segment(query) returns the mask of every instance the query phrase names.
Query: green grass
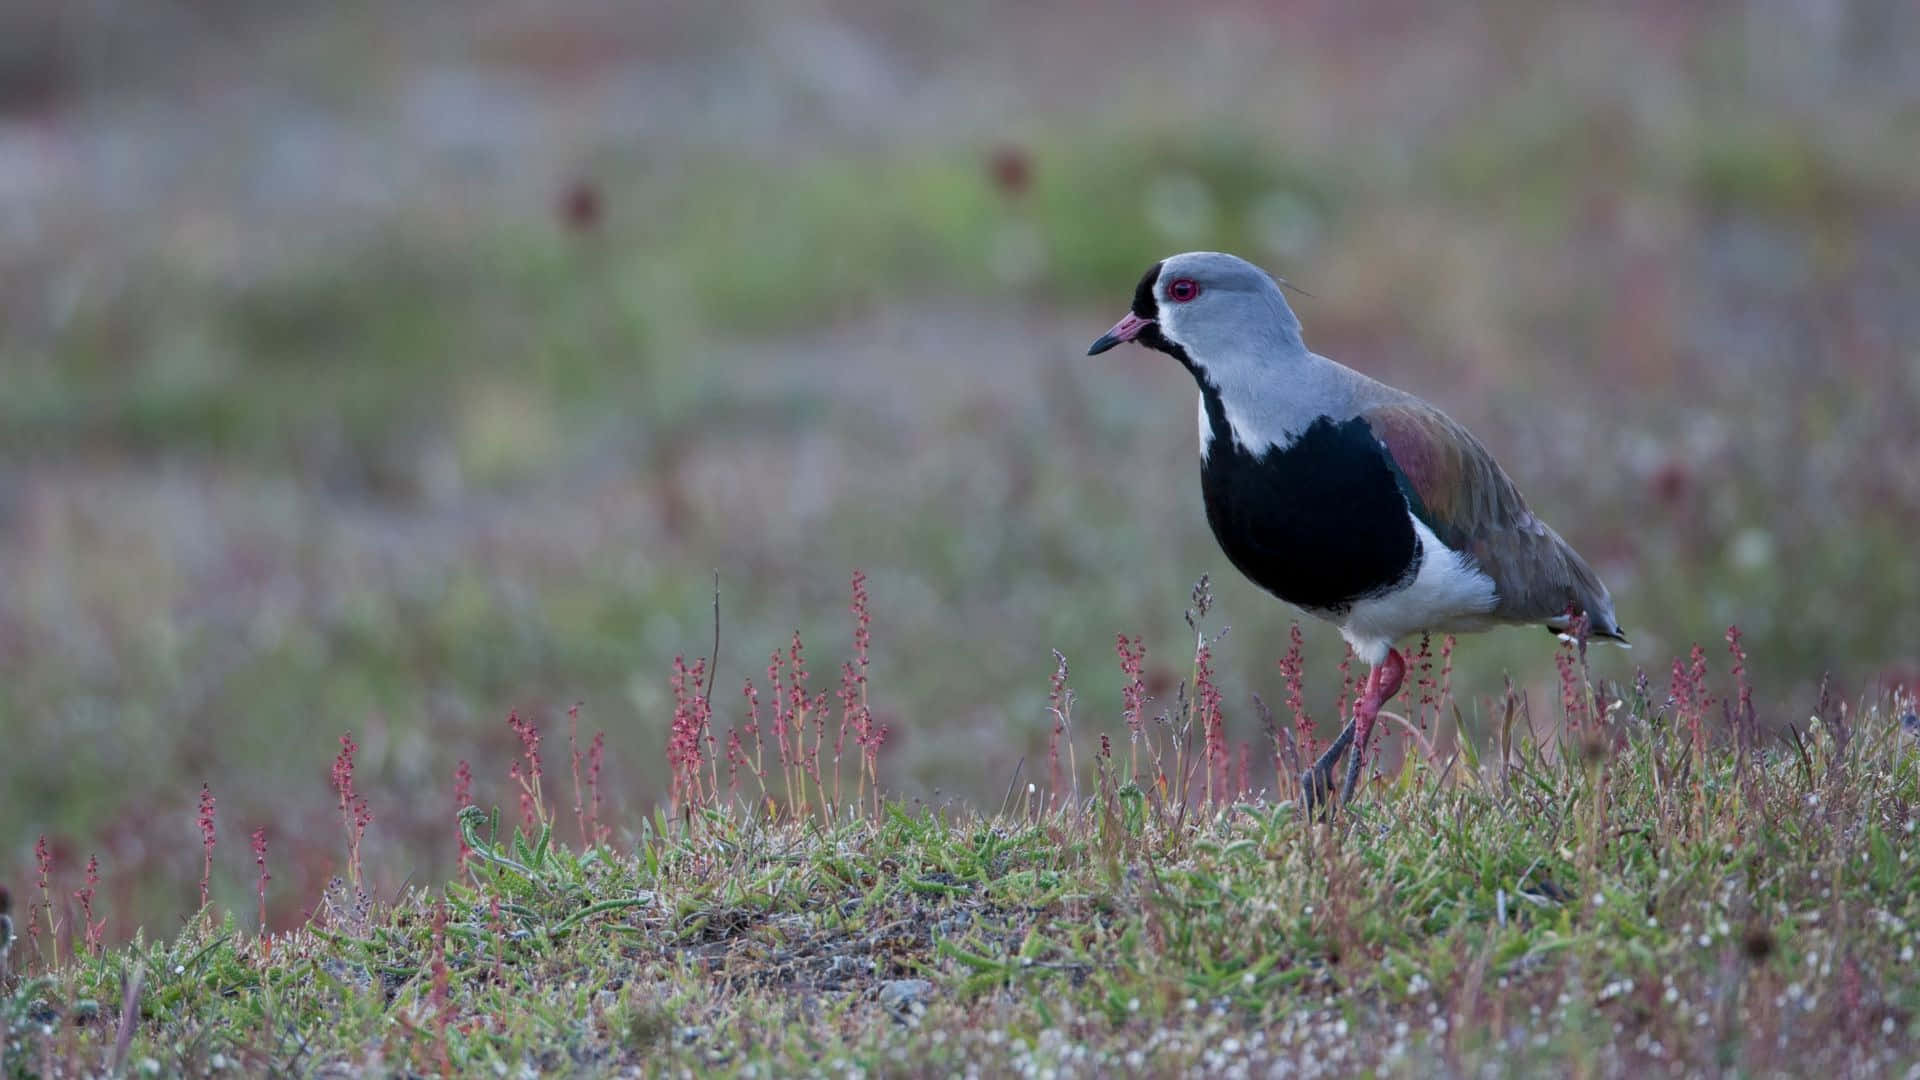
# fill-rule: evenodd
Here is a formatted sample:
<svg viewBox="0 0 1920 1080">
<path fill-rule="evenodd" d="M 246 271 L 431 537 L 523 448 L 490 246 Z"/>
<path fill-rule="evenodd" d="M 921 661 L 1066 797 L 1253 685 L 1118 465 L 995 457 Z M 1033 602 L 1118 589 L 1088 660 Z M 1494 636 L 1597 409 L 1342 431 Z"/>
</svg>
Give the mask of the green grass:
<svg viewBox="0 0 1920 1080">
<path fill-rule="evenodd" d="M 308 926 L 261 937 L 237 911 L 202 910 L 176 938 L 33 958 L 44 937 L 15 944 L 26 970 L 0 1002 L 6 1077 L 121 1069 L 139 1075 L 375 1069 L 421 1075 L 539 1072 L 792 1075 L 797 1073 L 1170 1074 L 1292 1067 L 1380 1075 L 1690 1072 L 1893 1074 L 1920 1063 L 1920 891 L 1912 886 L 1920 803 L 1920 741 L 1901 727 L 1908 699 L 1825 707 L 1786 738 L 1766 739 L 1736 705 L 1693 735 L 1691 707 L 1607 686 L 1586 689 L 1607 719 L 1537 745 L 1508 711 L 1482 735 L 1505 751 L 1409 757 L 1330 822 L 1309 822 L 1295 804 L 1244 791 L 1211 804 L 1178 764 L 1184 720 L 1150 725 L 1137 784 L 1124 740 L 1107 760 L 1082 736 L 1080 787 L 1015 786 L 997 813 L 900 801 L 790 814 L 755 798 L 711 797 L 652 815 L 619 844 L 575 844 L 573 814 L 544 805 L 524 832 L 475 806 L 458 818 L 469 870 L 445 884 L 416 883 L 390 905 L 336 879 Z M 1434 712 L 1460 722 L 1444 696 Z"/>
<path fill-rule="evenodd" d="M 1188 581 L 1213 572 L 1231 634 L 1215 653 L 1232 738 L 1260 740 L 1252 694 L 1277 703 L 1290 611 L 1230 572 L 1206 529 L 1193 479 L 1192 386 L 1175 364 L 1131 350 L 1083 358 L 1151 259 L 1192 246 L 1234 249 L 1289 275 L 1313 347 L 1437 402 L 1491 446 L 1543 515 L 1601 568 L 1638 648 L 1595 658 L 1597 675 L 1620 679 L 1737 621 L 1766 662 L 1754 677 L 1769 728 L 1806 716 L 1825 672 L 1849 698 L 1913 680 L 1920 619 L 1912 415 L 1920 408 L 1908 227 L 1920 128 L 1870 86 L 1774 70 L 1740 56 L 1761 16 L 1715 11 L 1674 40 L 1635 13 L 1500 12 L 1471 40 L 1415 32 L 1384 68 L 1370 36 L 1288 23 L 1243 27 L 1248 54 L 1208 72 L 1205 92 L 1161 78 L 1170 68 L 1075 52 L 1010 78 L 1018 117 L 850 138 L 795 128 L 723 148 L 701 114 L 640 144 L 580 114 L 580 157 L 532 144 L 490 179 L 409 189 L 384 208 L 286 210 L 247 166 L 300 136 L 300 114 L 180 112 L 233 150 L 186 207 L 156 202 L 144 222 L 70 205 L 7 249 L 0 301 L 0 790 L 0 878 L 19 895 L 42 832 L 57 849 L 56 892 L 98 851 L 109 941 L 180 925 L 198 903 L 199 853 L 182 844 L 202 781 L 218 792 L 224 828 L 331 836 L 317 765 L 351 727 L 381 813 L 368 877 L 381 894 L 451 873 L 449 777 L 468 760 L 482 797 L 498 797 L 514 745 L 501 720 L 513 707 L 552 723 L 576 700 L 607 738 L 620 811 L 638 814 L 663 798 L 668 659 L 707 648 L 713 571 L 724 591 L 719 723 L 737 722 L 740 682 L 798 627 L 816 644 L 836 639 L 844 569 L 873 575 L 879 708 L 899 731 L 879 763 L 889 791 L 994 806 L 1016 761 L 1044 751 L 1049 649 L 1070 657 L 1088 715 L 1115 716 L 1114 633 L 1169 640 Z M 216 86 L 228 61 L 269 55 L 275 85 L 301 71 L 344 128 L 374 137 L 410 114 L 404 89 L 461 45 L 363 7 L 367 21 L 281 27 L 260 52 L 223 43 L 201 77 Z M 1544 634 L 1517 631 L 1464 641 L 1455 659 L 1466 713 L 1487 716 L 1506 674 L 1537 698 L 1555 693 Z M 649 33 L 631 63 L 753 64 L 787 39 L 751 20 L 700 18 L 700 34 Z M 284 859 L 268 921 L 294 926 L 337 867 L 324 847 Z M 1021 38 L 1033 11 L 952 15 L 944 56 Z M 1116 22 L 1165 55 L 1198 20 L 1142 13 Z M 578 178 L 604 197 L 597 229 L 567 228 L 553 200 Z M 224 848 L 214 870 L 215 899 L 244 909 L 252 866 Z M 485 52 L 475 74 L 536 95 L 563 85 Z M 101 102 L 165 96 L 95 58 Z M 1028 186 L 997 185 L 989 160 L 1011 148 L 1027 154 Z M 1307 631 L 1308 670 L 1331 671 L 1340 642 L 1319 626 Z M 1186 661 L 1154 651 L 1147 678 L 1170 689 Z M 1325 721 L 1338 688 L 1310 677 L 1307 704 Z M 832 14 L 892 41 L 873 11 Z M 86 142 L 88 111 L 50 121 Z M 862 130 L 896 103 L 859 102 Z"/>
</svg>

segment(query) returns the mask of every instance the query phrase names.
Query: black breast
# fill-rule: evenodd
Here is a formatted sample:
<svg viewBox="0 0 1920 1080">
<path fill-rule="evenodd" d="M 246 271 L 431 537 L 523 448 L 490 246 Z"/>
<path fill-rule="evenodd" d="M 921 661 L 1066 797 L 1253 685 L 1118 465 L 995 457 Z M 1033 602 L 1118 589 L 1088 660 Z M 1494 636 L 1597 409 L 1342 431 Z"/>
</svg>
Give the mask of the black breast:
<svg viewBox="0 0 1920 1080">
<path fill-rule="evenodd" d="M 1419 547 L 1404 498 L 1382 448 L 1365 422 L 1358 417 L 1341 423 L 1321 416 L 1286 449 L 1269 448 L 1257 457 L 1234 442 L 1216 393 L 1201 380 L 1213 439 L 1201 469 L 1207 521 L 1229 560 L 1252 581 L 1292 604 L 1311 609 L 1343 613 L 1354 601 L 1389 588 L 1407 578 L 1417 565 Z"/>
</svg>

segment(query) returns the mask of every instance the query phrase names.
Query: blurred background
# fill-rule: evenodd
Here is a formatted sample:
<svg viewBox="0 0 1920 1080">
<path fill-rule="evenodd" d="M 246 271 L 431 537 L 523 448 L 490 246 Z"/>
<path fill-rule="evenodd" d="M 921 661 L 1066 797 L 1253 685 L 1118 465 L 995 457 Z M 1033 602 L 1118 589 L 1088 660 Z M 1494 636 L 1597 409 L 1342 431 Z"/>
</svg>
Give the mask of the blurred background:
<svg viewBox="0 0 1920 1080">
<path fill-rule="evenodd" d="M 345 730 L 360 740 L 369 872 L 386 889 L 441 880 L 452 866 L 455 763 L 471 760 L 478 799 L 511 807 L 509 708 L 543 723 L 551 791 L 566 805 L 564 708 L 607 733 L 610 816 L 626 827 L 663 800 L 671 657 L 709 651 L 713 573 L 722 587 L 719 724 L 737 722 L 740 683 L 798 628 L 822 688 L 849 650 L 848 571 L 872 575 L 874 704 L 892 732 L 881 766 L 892 791 L 997 806 L 1019 759 L 1043 779 L 1051 649 L 1068 656 L 1083 738 L 1120 729 L 1115 634 L 1144 634 L 1162 708 L 1192 657 L 1182 613 L 1195 578 L 1212 574 L 1233 737 L 1259 738 L 1250 694 L 1278 704 L 1290 611 L 1239 580 L 1207 535 L 1198 496 L 1190 377 L 1163 356 L 1134 348 L 1085 358 L 1153 259 L 1188 248 L 1232 249 L 1294 280 L 1310 346 L 1433 400 L 1482 435 L 1544 515 L 1603 571 L 1636 649 L 1596 651 L 1596 675 L 1626 680 L 1701 641 L 1722 673 L 1726 625 L 1745 628 L 1763 721 L 1804 719 L 1824 672 L 1846 696 L 1914 676 L 1920 655 L 1920 259 L 1920 7 L 1905 0 L 1478 4 L 885 4 L 862 0 L 253 4 L 222 0 L 8 0 L 0 20 L 0 874 L 30 900 L 35 839 L 47 834 L 63 894 L 98 852 L 109 936 L 169 931 L 198 904 L 200 783 L 219 798 L 215 901 L 251 911 L 251 829 L 269 829 L 274 922 L 298 921 L 344 856 L 327 770 Z M 1453 683 L 1473 728 L 1508 672 L 1550 722 L 1556 675 L 1548 635 L 1514 630 L 1461 641 Z M 1330 732 L 1338 635 L 1308 624 L 1308 700 Z"/>
</svg>

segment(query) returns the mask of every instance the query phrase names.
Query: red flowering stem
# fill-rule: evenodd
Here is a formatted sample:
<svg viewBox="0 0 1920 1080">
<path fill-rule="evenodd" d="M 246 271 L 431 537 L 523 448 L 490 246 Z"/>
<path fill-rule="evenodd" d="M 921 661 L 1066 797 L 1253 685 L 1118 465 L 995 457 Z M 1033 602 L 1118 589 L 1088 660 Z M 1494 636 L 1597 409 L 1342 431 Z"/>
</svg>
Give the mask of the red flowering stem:
<svg viewBox="0 0 1920 1080">
<path fill-rule="evenodd" d="M 257 883 L 259 932 L 265 935 L 267 928 L 266 896 L 268 883 L 271 879 L 267 866 L 268 845 L 265 826 L 253 830 L 250 838 L 257 869 Z"/>
<path fill-rule="evenodd" d="M 348 843 L 348 878 L 357 893 L 361 889 L 360 843 L 366 827 L 373 819 L 366 800 L 357 793 L 354 780 L 355 756 L 359 748 L 350 731 L 340 738 L 342 748 L 333 765 L 332 778 Z"/>
<path fill-rule="evenodd" d="M 30 936 L 38 948 L 37 925 L 35 906 L 45 908 L 50 947 L 57 955 L 57 930 L 50 890 L 50 876 L 52 865 L 52 857 L 47 837 L 43 834 L 38 837 L 35 846 L 35 855 L 38 872 L 38 885 L 42 899 L 38 905 L 30 905 L 27 920 Z"/>
<path fill-rule="evenodd" d="M 1132 777 L 1137 781 L 1139 773 L 1139 747 L 1146 737 L 1143 709 L 1146 696 L 1142 668 L 1146 650 L 1138 635 L 1131 640 L 1123 634 L 1117 636 L 1116 649 L 1127 682 L 1123 688 L 1123 719 L 1129 731 Z"/>
<path fill-rule="evenodd" d="M 198 825 L 202 835 L 204 860 L 202 880 L 200 884 L 202 910 L 207 909 L 209 900 L 211 865 L 217 837 L 215 823 L 215 800 L 208 785 L 204 783 L 199 798 Z"/>
<path fill-rule="evenodd" d="M 599 783 L 604 760 L 605 731 L 600 729 L 595 734 L 589 748 L 588 761 L 588 782 L 591 794 L 590 815 L 595 842 L 604 844 L 610 836 L 611 829 L 601 823 L 602 798 Z"/>
<path fill-rule="evenodd" d="M 1305 756 L 1311 761 L 1315 753 L 1315 736 L 1313 722 L 1306 707 L 1304 697 L 1304 677 L 1303 636 L 1300 625 L 1296 622 L 1291 625 L 1288 650 L 1280 663 L 1287 693 L 1287 704 L 1293 719 L 1297 740 Z M 1341 670 L 1347 670 L 1344 662 Z"/>
<path fill-rule="evenodd" d="M 576 703 L 567 709 L 569 762 L 574 798 L 574 811 L 577 829 L 583 849 L 592 846 L 593 840 L 588 829 L 585 811 L 585 791 L 582 781 L 582 753 L 578 745 L 578 722 L 580 705 Z"/>
<path fill-rule="evenodd" d="M 1207 803 L 1216 806 L 1225 795 L 1230 753 L 1226 743 L 1220 706 L 1222 697 L 1214 681 L 1210 647 L 1203 644 L 1196 651 L 1195 682 L 1195 701 L 1201 726 L 1205 756 Z"/>
<path fill-rule="evenodd" d="M 85 871 L 85 885 L 74 893 L 74 898 L 80 906 L 82 917 L 83 941 L 89 952 L 97 954 L 101 947 L 105 923 L 104 919 L 96 923 L 93 917 L 92 902 L 99 880 L 97 855 L 90 855 Z"/>
</svg>

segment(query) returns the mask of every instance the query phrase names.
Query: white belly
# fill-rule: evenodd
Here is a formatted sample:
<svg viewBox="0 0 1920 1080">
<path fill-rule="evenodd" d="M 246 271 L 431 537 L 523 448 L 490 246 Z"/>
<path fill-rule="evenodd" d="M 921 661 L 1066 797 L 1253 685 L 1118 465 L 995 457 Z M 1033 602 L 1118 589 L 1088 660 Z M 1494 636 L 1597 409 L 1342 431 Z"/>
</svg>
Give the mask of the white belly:
<svg viewBox="0 0 1920 1080">
<path fill-rule="evenodd" d="M 1485 629 L 1494 624 L 1489 615 L 1498 602 L 1493 581 L 1463 555 L 1446 547 L 1425 524 L 1414 518 L 1413 525 L 1421 547 L 1422 561 L 1411 582 L 1386 594 L 1356 601 L 1340 624 L 1341 633 L 1362 660 L 1372 666 L 1383 661 L 1394 642 L 1417 632 L 1461 632 Z"/>
</svg>

